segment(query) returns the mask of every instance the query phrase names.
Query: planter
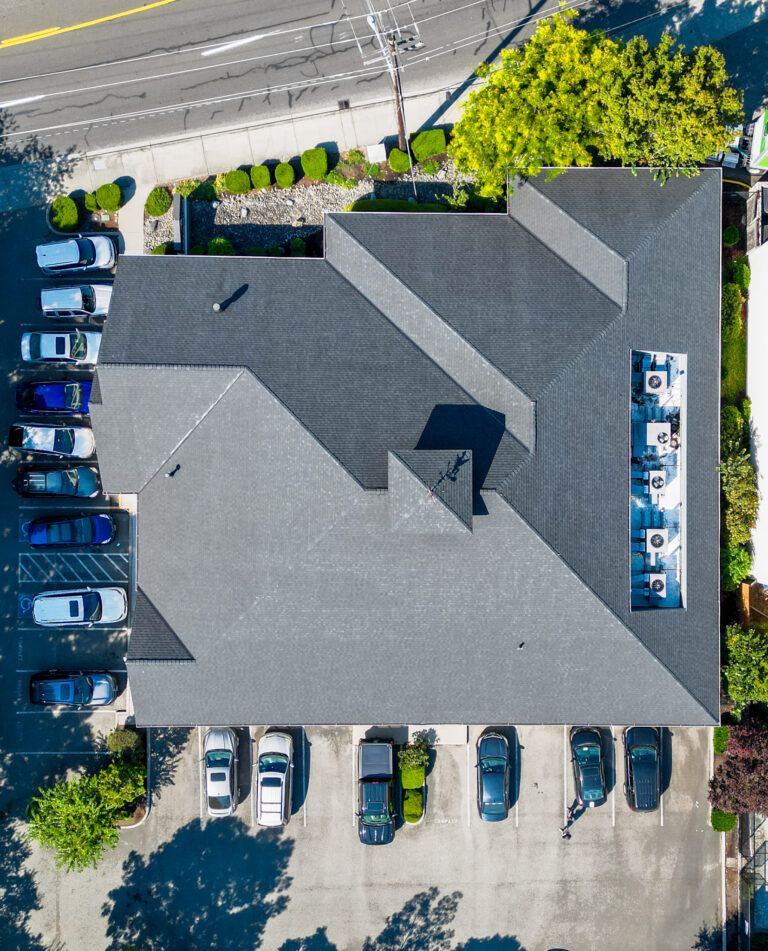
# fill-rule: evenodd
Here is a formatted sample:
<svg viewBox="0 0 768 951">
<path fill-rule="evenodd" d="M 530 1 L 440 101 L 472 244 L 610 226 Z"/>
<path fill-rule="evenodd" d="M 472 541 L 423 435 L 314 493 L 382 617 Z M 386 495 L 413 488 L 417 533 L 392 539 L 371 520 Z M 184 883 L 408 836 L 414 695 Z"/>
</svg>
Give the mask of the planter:
<svg viewBox="0 0 768 951">
<path fill-rule="evenodd" d="M 425 766 L 400 768 L 400 781 L 402 793 L 402 817 L 407 824 L 415 825 L 422 821 L 425 813 L 426 803 L 426 793 Z"/>
</svg>

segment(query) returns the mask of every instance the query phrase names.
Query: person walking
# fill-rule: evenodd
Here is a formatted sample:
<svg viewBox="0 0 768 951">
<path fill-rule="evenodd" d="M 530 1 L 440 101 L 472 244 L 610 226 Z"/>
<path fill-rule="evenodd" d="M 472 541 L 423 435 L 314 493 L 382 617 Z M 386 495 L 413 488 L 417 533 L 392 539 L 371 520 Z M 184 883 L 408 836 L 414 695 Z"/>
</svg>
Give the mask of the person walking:
<svg viewBox="0 0 768 951">
<path fill-rule="evenodd" d="M 559 829 L 562 839 L 567 840 L 571 839 L 571 834 L 569 830 L 567 825 Z"/>
<path fill-rule="evenodd" d="M 572 823 L 575 819 L 575 811 L 573 806 L 567 810 L 567 822 L 568 824 Z"/>
</svg>

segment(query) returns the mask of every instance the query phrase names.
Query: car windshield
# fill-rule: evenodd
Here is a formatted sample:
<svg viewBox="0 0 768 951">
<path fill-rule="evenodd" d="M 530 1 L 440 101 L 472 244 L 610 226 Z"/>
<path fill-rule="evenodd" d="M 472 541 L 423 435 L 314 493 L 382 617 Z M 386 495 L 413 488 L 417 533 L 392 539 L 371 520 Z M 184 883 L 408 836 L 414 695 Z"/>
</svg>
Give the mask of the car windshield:
<svg viewBox="0 0 768 951">
<path fill-rule="evenodd" d="M 505 804 L 502 802 L 487 802 L 483 804 L 483 812 L 492 815 L 503 814 L 505 811 Z"/>
<path fill-rule="evenodd" d="M 390 817 L 385 813 L 372 813 L 363 815 L 362 820 L 365 825 L 382 825 L 390 822 Z"/>
<path fill-rule="evenodd" d="M 74 384 L 67 384 L 64 388 L 64 404 L 66 408 L 75 411 L 81 408 L 83 403 L 81 385 L 72 383 Z"/>
<path fill-rule="evenodd" d="M 286 772 L 288 767 L 288 759 L 284 754 L 264 754 L 259 759 L 259 771 L 263 772 L 267 771 L 272 772 Z"/>
<path fill-rule="evenodd" d="M 212 750 L 205 754 L 205 763 L 207 768 L 226 767 L 231 763 L 231 752 L 224 750 Z"/>
<path fill-rule="evenodd" d="M 93 592 L 88 592 L 83 597 L 83 612 L 85 620 L 94 621 L 98 621 L 102 615 L 102 610 L 101 601 L 99 595 Z"/>
<path fill-rule="evenodd" d="M 231 808 L 231 797 L 227 795 L 228 796 L 208 796 L 208 803 L 209 807 L 212 811 L 227 810 Z"/>
<path fill-rule="evenodd" d="M 92 264 L 95 259 L 95 251 L 93 243 L 89 240 L 81 239 L 77 239 L 77 243 L 79 254 L 79 266 L 86 266 Z"/>
<path fill-rule="evenodd" d="M 493 773 L 502 772 L 506 766 L 506 760 L 502 757 L 485 757 L 480 761 L 481 771 L 484 773 Z"/>
<path fill-rule="evenodd" d="M 40 358 L 41 354 L 41 341 L 40 334 L 34 333 L 29 335 L 29 353 L 31 359 L 36 360 Z"/>
<path fill-rule="evenodd" d="M 87 347 L 87 339 L 83 333 L 74 333 L 70 335 L 70 356 L 73 358 L 81 358 L 86 355 Z"/>
<path fill-rule="evenodd" d="M 575 756 L 578 763 L 584 766 L 597 765 L 600 761 L 600 749 L 595 745 L 578 746 L 575 750 Z"/>
<path fill-rule="evenodd" d="M 657 756 L 656 751 L 653 747 L 647 746 L 640 746 L 632 748 L 631 753 L 632 759 L 636 762 L 654 762 Z"/>
<path fill-rule="evenodd" d="M 65 494 L 74 494 L 77 490 L 79 482 L 78 472 L 75 470 L 63 470 L 52 472 L 48 474 L 50 479 L 50 487 L 54 489 L 59 488 Z"/>
<path fill-rule="evenodd" d="M 84 285 L 81 289 L 83 308 L 84 309 L 91 313 L 95 310 L 95 296 L 90 287 Z"/>
<path fill-rule="evenodd" d="M 65 453 L 67 454 L 71 453 L 74 447 L 74 432 L 70 429 L 61 429 L 55 431 L 53 448 L 55 452 Z"/>
<path fill-rule="evenodd" d="M 91 678 L 84 676 L 73 678 L 74 698 L 74 703 L 81 704 L 87 703 L 91 699 L 93 684 Z"/>
</svg>

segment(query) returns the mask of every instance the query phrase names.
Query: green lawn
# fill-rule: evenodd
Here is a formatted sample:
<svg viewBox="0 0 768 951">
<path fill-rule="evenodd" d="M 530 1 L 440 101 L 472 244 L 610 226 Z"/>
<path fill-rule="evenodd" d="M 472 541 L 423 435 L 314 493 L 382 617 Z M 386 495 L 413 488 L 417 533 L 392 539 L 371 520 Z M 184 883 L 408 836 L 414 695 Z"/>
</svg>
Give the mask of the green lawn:
<svg viewBox="0 0 768 951">
<path fill-rule="evenodd" d="M 746 333 L 743 331 L 738 338 L 722 342 L 722 397 L 727 404 L 739 405 L 745 395 L 746 387 Z"/>
</svg>

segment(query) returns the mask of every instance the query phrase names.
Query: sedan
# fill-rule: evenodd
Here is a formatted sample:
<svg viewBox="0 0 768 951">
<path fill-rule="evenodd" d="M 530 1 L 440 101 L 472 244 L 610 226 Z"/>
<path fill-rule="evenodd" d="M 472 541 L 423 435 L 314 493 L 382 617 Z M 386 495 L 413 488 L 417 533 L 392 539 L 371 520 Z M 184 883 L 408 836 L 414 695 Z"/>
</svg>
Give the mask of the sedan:
<svg viewBox="0 0 768 951">
<path fill-rule="evenodd" d="M 596 807 L 606 802 L 607 795 L 601 734 L 597 728 L 575 727 L 570 730 L 570 742 L 577 801 L 579 806 Z"/>
<path fill-rule="evenodd" d="M 481 736 L 477 743 L 477 807 L 481 820 L 495 822 L 507 819 L 510 803 L 510 769 L 509 746 L 507 739 L 501 734 L 491 732 Z"/>
<path fill-rule="evenodd" d="M 96 468 L 85 466 L 78 466 L 70 468 L 36 468 L 28 466 L 20 466 L 12 484 L 18 494 L 24 496 L 60 496 L 86 498 L 94 497 L 100 490 L 99 476 Z"/>
<path fill-rule="evenodd" d="M 70 706 L 78 709 L 108 705 L 113 701 L 117 693 L 117 681 L 111 674 L 104 672 L 95 672 L 85 673 L 81 671 L 68 672 L 51 670 L 47 672 L 34 674 L 30 680 L 30 700 L 33 704 Z"/>
<path fill-rule="evenodd" d="M 18 423 L 11 426 L 9 432 L 9 447 L 32 453 L 36 453 L 83 459 L 89 458 L 94 454 L 95 448 L 94 436 L 90 428 L 84 426 L 68 425 L 28 424 Z"/>
<path fill-rule="evenodd" d="M 33 363 L 92 365 L 97 363 L 102 334 L 97 331 L 70 331 L 61 333 L 51 332 L 32 332 L 23 334 L 21 338 L 21 356 L 23 361 Z"/>
<path fill-rule="evenodd" d="M 75 237 L 64 240 L 43 244 L 36 247 L 36 257 L 38 265 L 46 274 L 65 274 L 112 268 L 116 260 L 116 249 L 114 243 L 107 236 L 91 236 L 89 237 Z"/>
<path fill-rule="evenodd" d="M 238 748 L 237 738 L 233 728 L 211 728 L 205 735 L 204 746 L 205 787 L 208 814 L 213 817 L 233 815 L 237 806 L 238 790 L 237 780 Z"/>
<path fill-rule="evenodd" d="M 28 531 L 29 543 L 34 547 L 71 547 L 104 545 L 109 543 L 114 539 L 116 532 L 115 521 L 111 515 L 103 513 L 64 517 L 36 519 L 29 524 Z"/>
<path fill-rule="evenodd" d="M 87 414 L 89 410 L 89 399 L 92 385 L 90 381 L 61 380 L 63 381 L 44 381 L 18 384 L 16 388 L 16 405 L 19 410 L 30 414 L 43 413 L 55 413 L 63 415 Z"/>
<path fill-rule="evenodd" d="M 625 782 L 624 789 L 629 807 L 632 811 L 649 812 L 654 810 L 659 806 L 660 792 L 660 771 L 661 751 L 660 730 L 654 727 L 631 727 L 624 730 L 623 738 L 625 753 Z"/>
<path fill-rule="evenodd" d="M 293 741 L 289 734 L 281 732 L 268 732 L 260 739 L 257 750 L 257 824 L 264 826 L 285 826 L 290 819 L 293 764 Z"/>
<path fill-rule="evenodd" d="M 111 624 L 124 620 L 128 612 L 128 605 L 126 593 L 122 588 L 114 587 L 89 588 L 44 592 L 34 596 L 33 603 L 33 620 L 42 626 Z"/>
</svg>

